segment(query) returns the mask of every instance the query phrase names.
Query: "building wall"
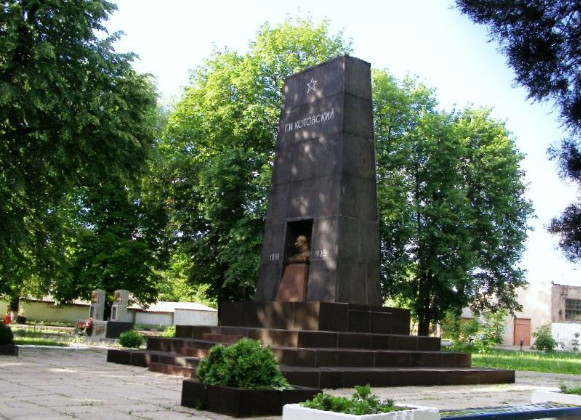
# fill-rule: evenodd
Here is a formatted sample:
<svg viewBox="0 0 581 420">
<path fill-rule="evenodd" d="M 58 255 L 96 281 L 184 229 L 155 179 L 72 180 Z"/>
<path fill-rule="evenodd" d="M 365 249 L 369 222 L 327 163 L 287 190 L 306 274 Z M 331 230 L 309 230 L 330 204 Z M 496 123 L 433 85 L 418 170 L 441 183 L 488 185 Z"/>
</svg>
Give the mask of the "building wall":
<svg viewBox="0 0 581 420">
<path fill-rule="evenodd" d="M 203 325 L 214 326 L 218 325 L 218 315 L 217 311 L 200 311 L 184 309 L 176 309 L 175 312 L 174 325 Z"/>
<path fill-rule="evenodd" d="M 135 314 L 134 321 L 136 324 L 153 325 L 165 326 L 169 326 L 173 325 L 173 319 L 174 317 L 172 313 L 158 313 L 138 311 L 134 311 L 131 309 L 128 311 Z"/>
<path fill-rule="evenodd" d="M 20 302 L 18 315 L 26 317 L 29 320 L 74 323 L 79 320 L 88 318 L 89 314 L 89 305 L 82 305 L 78 304 L 70 305 L 56 305 L 52 302 L 30 301 L 21 300 Z"/>
<path fill-rule="evenodd" d="M 553 338 L 557 341 L 559 348 L 568 351 L 573 351 L 576 346 L 578 351 L 580 348 L 579 344 L 581 341 L 581 323 L 576 323 L 571 322 L 567 323 L 552 323 L 552 334 Z"/>
<path fill-rule="evenodd" d="M 551 314 L 552 322 L 558 323 L 575 322 L 567 317 L 565 307 L 567 299 L 577 300 L 581 301 L 581 287 L 577 286 L 572 286 L 553 284 L 552 287 L 552 305 L 553 305 Z"/>
<path fill-rule="evenodd" d="M 540 326 L 551 323 L 551 307 L 552 305 L 551 282 L 546 282 L 530 284 L 527 288 L 518 290 L 518 301 L 523 307 L 522 311 L 516 312 L 514 317 L 531 320 L 531 333 L 537 330 Z M 503 344 L 511 346 L 514 345 L 514 328 L 515 322 L 513 316 L 508 316 L 506 320 L 506 328 L 504 332 Z M 530 336 L 530 342 L 535 341 Z"/>
</svg>

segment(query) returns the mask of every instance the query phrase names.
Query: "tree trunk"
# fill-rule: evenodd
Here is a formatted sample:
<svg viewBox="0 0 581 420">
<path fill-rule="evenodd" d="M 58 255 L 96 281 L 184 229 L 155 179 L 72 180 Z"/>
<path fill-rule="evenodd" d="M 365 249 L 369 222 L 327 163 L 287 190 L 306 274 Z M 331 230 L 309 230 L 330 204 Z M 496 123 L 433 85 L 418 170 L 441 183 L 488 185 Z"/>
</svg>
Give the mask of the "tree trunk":
<svg viewBox="0 0 581 420">
<path fill-rule="evenodd" d="M 430 325 L 430 321 L 429 317 L 423 316 L 425 317 L 421 317 L 418 321 L 418 335 L 421 336 L 428 336 L 429 334 Z"/>
<path fill-rule="evenodd" d="M 15 296 L 11 296 L 10 299 L 8 309 L 16 315 L 18 314 L 19 308 L 19 300 L 20 300 L 19 296 L 13 297 Z"/>
</svg>

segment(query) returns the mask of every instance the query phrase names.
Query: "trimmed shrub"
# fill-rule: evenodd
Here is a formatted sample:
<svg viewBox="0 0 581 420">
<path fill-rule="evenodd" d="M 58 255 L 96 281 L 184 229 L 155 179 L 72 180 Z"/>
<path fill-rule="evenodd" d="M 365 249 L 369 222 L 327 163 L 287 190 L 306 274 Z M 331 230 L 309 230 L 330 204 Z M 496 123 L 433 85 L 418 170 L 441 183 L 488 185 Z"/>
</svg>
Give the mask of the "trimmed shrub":
<svg viewBox="0 0 581 420">
<path fill-rule="evenodd" d="M 134 330 L 130 330 L 120 334 L 120 338 L 119 339 L 121 346 L 125 347 L 134 348 L 139 348 L 143 344 L 144 340 L 141 334 L 140 334 Z"/>
<path fill-rule="evenodd" d="M 199 382 L 206 384 L 254 389 L 290 389 L 289 384 L 282 374 L 275 356 L 270 349 L 262 347 L 259 341 L 244 338 L 229 346 L 217 345 L 211 348 L 207 356 L 202 359 L 197 369 L 196 376 Z"/>
<path fill-rule="evenodd" d="M 13 342 L 13 333 L 10 327 L 4 323 L 0 323 L 0 345 L 8 344 L 12 344 Z"/>
</svg>

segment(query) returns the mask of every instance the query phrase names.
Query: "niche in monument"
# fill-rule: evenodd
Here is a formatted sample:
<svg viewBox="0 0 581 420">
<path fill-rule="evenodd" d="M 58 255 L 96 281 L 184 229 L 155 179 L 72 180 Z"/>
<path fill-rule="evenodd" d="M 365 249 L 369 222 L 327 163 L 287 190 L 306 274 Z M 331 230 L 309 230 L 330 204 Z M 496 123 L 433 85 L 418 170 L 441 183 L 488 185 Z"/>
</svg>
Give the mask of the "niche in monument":
<svg viewBox="0 0 581 420">
<path fill-rule="evenodd" d="M 307 298 L 309 267 L 311 256 L 310 246 L 312 234 L 313 220 L 308 218 L 307 220 L 291 221 L 287 223 L 285 234 L 285 249 L 283 261 L 283 271 L 275 299 L 277 301 L 295 301 L 304 302 Z"/>
<path fill-rule="evenodd" d="M 293 300 L 354 303 L 372 305 L 381 305 L 379 274 L 379 240 L 371 91 L 370 63 L 348 56 L 342 56 L 289 77 L 283 86 L 283 102 L 276 146 L 269 202 L 256 296 L 256 300 L 261 302 Z M 308 261 L 304 267 L 303 296 L 296 296 L 303 291 L 300 287 L 289 295 L 285 275 L 290 266 L 289 259 L 297 250 L 293 245 L 301 235 L 306 237 L 310 253 Z M 295 268 L 295 278 L 300 278 L 301 269 Z"/>
</svg>

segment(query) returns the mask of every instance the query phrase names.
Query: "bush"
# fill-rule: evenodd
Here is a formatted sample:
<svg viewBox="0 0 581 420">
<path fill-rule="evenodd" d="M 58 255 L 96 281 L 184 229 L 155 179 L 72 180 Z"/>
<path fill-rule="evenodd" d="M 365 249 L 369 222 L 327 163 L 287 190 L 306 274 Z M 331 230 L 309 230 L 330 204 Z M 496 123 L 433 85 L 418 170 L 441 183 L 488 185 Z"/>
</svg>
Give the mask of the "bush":
<svg viewBox="0 0 581 420">
<path fill-rule="evenodd" d="M 259 341 L 244 338 L 230 346 L 217 345 L 211 348 L 207 356 L 202 359 L 197 369 L 196 376 L 199 381 L 206 384 L 245 388 L 250 389 L 290 389 L 289 384 L 280 371 L 278 363 L 274 355 L 270 349 L 262 347 Z"/>
<path fill-rule="evenodd" d="M 549 352 L 553 351 L 557 346 L 557 342 L 552 336 L 551 330 L 551 326 L 547 324 L 540 327 L 532 334 L 535 340 L 532 346 L 533 349 Z"/>
<path fill-rule="evenodd" d="M 170 326 L 166 328 L 165 328 L 161 335 L 163 336 L 161 337 L 173 338 L 175 337 L 176 331 L 176 327 L 174 326 Z"/>
<path fill-rule="evenodd" d="M 496 345 L 501 343 L 504 330 L 506 326 L 504 320 L 507 312 L 500 310 L 501 311 L 486 313 L 482 316 L 485 322 L 481 322 L 476 318 L 472 318 L 468 320 L 463 319 L 452 312 L 448 312 L 445 318 L 442 322 L 443 338 L 449 339 L 451 342 L 450 350 L 456 351 L 475 352 L 483 353 L 491 351 Z"/>
<path fill-rule="evenodd" d="M 11 328 L 7 325 L 3 323 L 0 323 L 0 345 L 8 344 L 12 344 L 13 342 L 13 334 Z"/>
<path fill-rule="evenodd" d="M 138 348 L 144 343 L 144 339 L 139 333 L 134 330 L 130 330 L 120 334 L 120 338 L 119 339 L 121 346 L 125 347 L 134 348 Z"/>
<path fill-rule="evenodd" d="M 355 415 L 364 415 L 390 412 L 403 410 L 401 408 L 394 406 L 394 401 L 389 399 L 381 402 L 378 397 L 372 393 L 369 384 L 365 386 L 355 386 L 356 391 L 350 400 L 344 397 L 335 397 L 331 395 L 321 393 L 317 395 L 311 400 L 301 403 L 301 406 L 314 409 L 337 412 Z"/>
</svg>

